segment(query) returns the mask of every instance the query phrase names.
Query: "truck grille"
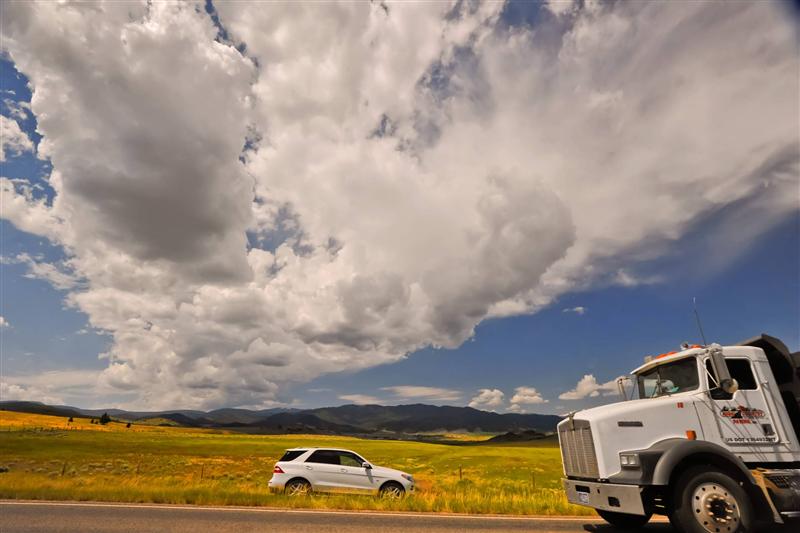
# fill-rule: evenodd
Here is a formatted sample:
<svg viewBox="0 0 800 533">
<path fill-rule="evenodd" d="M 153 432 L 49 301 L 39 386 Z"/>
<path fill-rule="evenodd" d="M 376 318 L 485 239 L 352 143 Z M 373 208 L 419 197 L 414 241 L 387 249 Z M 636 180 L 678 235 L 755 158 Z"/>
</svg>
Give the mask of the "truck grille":
<svg viewBox="0 0 800 533">
<path fill-rule="evenodd" d="M 573 477 L 599 479 L 599 470 L 589 422 L 582 420 L 572 420 L 561 424 L 558 428 L 563 465 L 567 476 Z"/>
</svg>

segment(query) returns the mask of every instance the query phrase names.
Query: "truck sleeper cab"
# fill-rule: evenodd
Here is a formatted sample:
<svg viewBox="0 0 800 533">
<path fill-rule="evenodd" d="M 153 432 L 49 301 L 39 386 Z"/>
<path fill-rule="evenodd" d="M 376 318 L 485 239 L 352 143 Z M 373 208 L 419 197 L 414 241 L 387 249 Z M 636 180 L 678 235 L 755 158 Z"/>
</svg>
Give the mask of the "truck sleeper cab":
<svg viewBox="0 0 800 533">
<path fill-rule="evenodd" d="M 784 343 L 773 337 L 762 335 L 737 345 L 723 348 L 716 345 L 690 347 L 654 358 L 632 372 L 640 398 L 573 413 L 557 426 L 565 475 L 563 483 L 570 502 L 595 508 L 604 519 L 620 527 L 638 527 L 646 523 L 652 514 L 665 514 L 679 530 L 691 532 L 723 532 L 752 531 L 762 523 L 779 523 L 800 516 L 800 427 L 798 354 L 790 354 Z"/>
</svg>

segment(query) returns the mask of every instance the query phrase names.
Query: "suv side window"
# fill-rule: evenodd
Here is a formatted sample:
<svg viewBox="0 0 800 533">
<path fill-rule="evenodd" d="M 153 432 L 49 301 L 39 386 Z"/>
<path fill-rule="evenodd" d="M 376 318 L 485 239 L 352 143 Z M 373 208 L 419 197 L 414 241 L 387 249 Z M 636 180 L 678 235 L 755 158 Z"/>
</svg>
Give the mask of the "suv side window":
<svg viewBox="0 0 800 533">
<path fill-rule="evenodd" d="M 356 467 L 361 468 L 363 465 L 363 460 L 354 454 L 345 452 L 339 452 L 340 464 L 343 466 Z"/>
<path fill-rule="evenodd" d="M 758 385 L 752 370 L 749 359 L 726 359 L 726 364 L 731 377 L 737 380 L 740 390 L 756 390 Z M 709 387 L 713 399 L 722 400 L 733 398 L 731 394 L 726 393 L 714 385 L 714 383 L 709 377 Z M 710 360 L 706 360 L 706 368 L 709 374 L 716 382 L 716 376 L 713 370 Z"/>
<path fill-rule="evenodd" d="M 305 462 L 311 463 L 340 465 L 339 457 L 339 453 L 331 450 L 318 450 L 313 452 Z"/>
<path fill-rule="evenodd" d="M 285 462 L 292 461 L 294 460 L 306 452 L 306 450 L 287 450 L 283 456 L 278 461 Z"/>
</svg>

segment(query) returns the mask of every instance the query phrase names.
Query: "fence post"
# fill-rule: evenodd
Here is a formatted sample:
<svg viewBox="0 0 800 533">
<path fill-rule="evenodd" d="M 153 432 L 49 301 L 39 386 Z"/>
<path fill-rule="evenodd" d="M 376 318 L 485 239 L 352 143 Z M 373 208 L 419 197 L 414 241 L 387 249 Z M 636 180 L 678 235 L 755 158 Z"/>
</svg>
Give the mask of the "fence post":
<svg viewBox="0 0 800 533">
<path fill-rule="evenodd" d="M 536 483 L 535 472 L 533 471 L 531 471 L 531 479 L 532 487 L 535 491 L 536 487 Z"/>
<path fill-rule="evenodd" d="M 202 482 L 204 475 L 204 464 L 201 464 L 201 468 L 200 479 Z"/>
<path fill-rule="evenodd" d="M 459 480 L 462 480 L 463 478 L 462 466 L 460 464 L 459 469 Z"/>
<path fill-rule="evenodd" d="M 60 476 L 63 477 L 65 473 L 67 464 L 66 461 L 65 461 L 62 466 L 61 472 Z"/>
</svg>

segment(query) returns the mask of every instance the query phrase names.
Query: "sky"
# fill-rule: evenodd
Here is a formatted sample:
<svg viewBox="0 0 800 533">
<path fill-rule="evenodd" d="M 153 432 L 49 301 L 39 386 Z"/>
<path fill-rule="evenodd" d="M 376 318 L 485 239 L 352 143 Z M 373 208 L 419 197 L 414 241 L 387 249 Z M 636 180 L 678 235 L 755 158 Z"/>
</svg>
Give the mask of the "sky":
<svg viewBox="0 0 800 533">
<path fill-rule="evenodd" d="M 708 341 L 730 344 L 766 331 L 800 350 L 800 123 L 797 9 L 788 3 L 600 3 L 587 0 L 551 2 L 314 4 L 189 2 L 3 3 L 0 72 L 2 147 L 0 169 L 0 397 L 82 406 L 151 409 L 425 403 L 463 405 L 501 412 L 561 413 L 616 400 L 616 380 L 652 355 L 700 340 L 692 304 L 696 303 Z"/>
</svg>

